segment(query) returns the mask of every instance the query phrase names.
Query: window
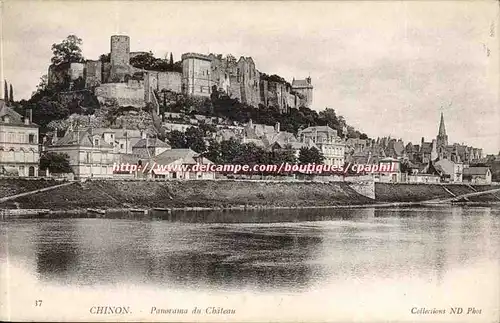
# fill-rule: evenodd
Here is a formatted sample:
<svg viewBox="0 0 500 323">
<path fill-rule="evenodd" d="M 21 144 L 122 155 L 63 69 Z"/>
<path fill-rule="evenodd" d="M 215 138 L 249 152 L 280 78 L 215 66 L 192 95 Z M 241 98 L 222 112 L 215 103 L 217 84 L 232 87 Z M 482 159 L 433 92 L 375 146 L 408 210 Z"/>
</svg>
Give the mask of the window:
<svg viewBox="0 0 500 323">
<path fill-rule="evenodd" d="M 29 134 L 28 141 L 30 144 L 34 144 L 35 142 L 35 135 L 33 134 Z"/>
<path fill-rule="evenodd" d="M 123 149 L 124 148 L 124 144 L 120 144 L 120 149 Z"/>
<path fill-rule="evenodd" d="M 95 139 L 94 141 L 94 145 L 96 146 L 99 145 L 99 139 Z"/>
</svg>

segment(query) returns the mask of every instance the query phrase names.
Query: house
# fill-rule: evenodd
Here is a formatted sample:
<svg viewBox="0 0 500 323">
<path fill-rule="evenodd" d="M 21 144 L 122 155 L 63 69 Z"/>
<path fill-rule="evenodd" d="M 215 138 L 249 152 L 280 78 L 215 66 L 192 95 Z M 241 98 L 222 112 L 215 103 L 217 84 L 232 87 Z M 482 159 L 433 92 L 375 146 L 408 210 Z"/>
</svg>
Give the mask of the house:
<svg viewBox="0 0 500 323">
<path fill-rule="evenodd" d="M 24 118 L 10 107 L 6 105 L 5 100 L 0 100 L 0 166 L 5 170 L 5 174 L 13 175 L 17 173 L 17 176 L 38 176 L 39 168 L 39 126 L 33 123 L 31 110 L 28 110 L 28 115 Z"/>
<path fill-rule="evenodd" d="M 337 131 L 327 126 L 315 126 L 300 130 L 298 134 L 300 143 L 306 143 L 310 141 L 316 145 L 324 157 L 324 164 L 329 165 L 343 166 L 345 159 L 345 144 L 341 138 L 337 135 Z"/>
<path fill-rule="evenodd" d="M 193 169 L 195 165 L 209 165 L 214 163 L 212 162 L 194 151 L 190 149 L 169 149 L 152 158 L 153 163 L 150 163 L 151 168 L 149 172 L 153 178 L 176 179 L 214 179 L 216 174 L 212 171 L 194 171 Z"/>
<path fill-rule="evenodd" d="M 374 173 L 375 178 L 377 178 L 381 182 L 390 182 L 397 183 L 403 181 L 403 175 L 401 172 L 401 164 L 399 160 L 395 158 L 390 157 L 386 157 L 379 160 L 378 164 L 379 168 L 378 173 Z"/>
<path fill-rule="evenodd" d="M 472 166 L 463 169 L 463 178 L 464 182 L 467 182 L 477 184 L 491 184 L 492 180 L 492 176 L 490 168 L 486 167 L 482 167 Z"/>
<path fill-rule="evenodd" d="M 158 155 L 159 155 L 165 151 L 171 149 L 171 146 L 165 142 L 157 138 L 150 138 L 147 136 L 144 138 L 139 140 L 132 148 L 132 154 L 134 154 L 141 158 L 145 159 L 149 159 Z"/>
<path fill-rule="evenodd" d="M 63 153 L 69 155 L 69 163 L 74 175 L 76 179 L 87 178 L 105 178 L 113 176 L 113 165 L 116 160 L 116 156 L 115 147 L 104 140 L 103 134 L 93 133 L 93 128 L 81 129 L 74 129 L 70 128 L 66 132 L 65 136 L 59 139 L 54 143 L 46 147 L 46 152 Z"/>
<path fill-rule="evenodd" d="M 442 169 L 443 173 L 442 175 L 444 180 L 448 182 L 454 183 L 458 183 L 462 182 L 462 178 L 464 167 L 465 166 L 461 163 L 452 161 L 453 160 L 445 159 L 440 159 L 436 161 L 435 160 L 434 164 Z"/>
<path fill-rule="evenodd" d="M 146 132 L 136 129 L 132 129 L 122 128 L 118 129 L 108 128 L 92 128 L 92 135 L 98 139 L 101 139 L 108 143 L 116 149 L 115 153 L 127 154 L 132 152 L 132 148 L 138 141 L 146 136 Z"/>
</svg>

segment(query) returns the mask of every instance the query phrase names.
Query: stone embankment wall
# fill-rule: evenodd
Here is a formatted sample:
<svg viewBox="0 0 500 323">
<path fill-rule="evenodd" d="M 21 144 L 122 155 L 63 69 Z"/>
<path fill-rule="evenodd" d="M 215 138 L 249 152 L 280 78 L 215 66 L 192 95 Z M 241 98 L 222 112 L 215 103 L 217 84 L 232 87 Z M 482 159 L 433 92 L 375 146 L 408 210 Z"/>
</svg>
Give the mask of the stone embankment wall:
<svg viewBox="0 0 500 323">
<path fill-rule="evenodd" d="M 446 199 L 465 194 L 499 188 L 500 186 L 484 185 L 450 184 L 403 184 L 381 183 L 375 183 L 375 196 L 377 202 L 417 202 L 441 199 Z M 467 199 L 472 202 L 488 202 L 493 201 L 500 202 L 500 193 L 493 193 L 469 198 Z"/>
<path fill-rule="evenodd" d="M 47 192 L 38 193 L 28 196 L 24 196 L 0 205 L 0 208 L 11 208 L 64 210 L 88 208 L 144 208 L 205 207 L 222 208 L 243 206 L 262 207 L 332 206 L 337 205 L 354 205 L 374 203 L 371 199 L 359 194 L 346 183 L 284 182 L 242 181 L 227 180 L 209 181 L 136 181 L 113 180 L 105 181 L 94 180 L 85 182 L 79 182 Z"/>
</svg>

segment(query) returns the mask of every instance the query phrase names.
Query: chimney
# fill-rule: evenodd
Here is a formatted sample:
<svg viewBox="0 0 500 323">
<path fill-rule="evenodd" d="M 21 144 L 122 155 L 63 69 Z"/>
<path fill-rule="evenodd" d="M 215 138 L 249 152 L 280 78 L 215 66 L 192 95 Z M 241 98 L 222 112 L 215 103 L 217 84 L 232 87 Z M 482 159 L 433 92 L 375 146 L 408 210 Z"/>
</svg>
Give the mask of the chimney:
<svg viewBox="0 0 500 323">
<path fill-rule="evenodd" d="M 142 139 L 146 139 L 147 137 L 146 131 L 144 130 L 142 131 L 141 132 L 141 137 Z"/>
<path fill-rule="evenodd" d="M 275 132 L 279 133 L 280 131 L 280 123 L 278 122 L 276 122 L 275 127 Z"/>
<path fill-rule="evenodd" d="M 56 129 L 51 139 L 51 144 L 53 145 L 57 142 L 58 136 L 58 130 Z"/>
</svg>

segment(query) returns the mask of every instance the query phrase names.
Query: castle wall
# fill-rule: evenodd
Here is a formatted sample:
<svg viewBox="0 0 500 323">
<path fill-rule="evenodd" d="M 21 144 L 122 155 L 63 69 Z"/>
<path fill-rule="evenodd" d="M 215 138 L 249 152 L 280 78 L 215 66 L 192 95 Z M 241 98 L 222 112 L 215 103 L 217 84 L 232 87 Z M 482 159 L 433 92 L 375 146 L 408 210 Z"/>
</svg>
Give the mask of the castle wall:
<svg viewBox="0 0 500 323">
<path fill-rule="evenodd" d="M 104 62 L 106 63 L 102 63 L 102 73 L 101 75 L 102 79 L 102 83 L 108 83 L 110 82 L 111 70 L 111 63 L 109 62 Z"/>
<path fill-rule="evenodd" d="M 144 86 L 141 82 L 135 81 L 130 81 L 127 83 L 110 83 L 102 84 L 95 89 L 95 94 L 101 104 L 105 103 L 109 99 L 116 99 L 120 107 L 121 106 L 130 106 L 138 108 L 141 108 L 145 106 L 145 93 Z"/>
<path fill-rule="evenodd" d="M 177 72 L 157 72 L 158 77 L 158 90 L 168 90 L 173 91 L 179 93 L 181 92 L 182 76 L 182 74 Z"/>
<path fill-rule="evenodd" d="M 266 80 L 261 80 L 260 83 L 260 100 L 261 104 L 265 105 L 266 107 L 269 103 L 269 82 Z"/>
<path fill-rule="evenodd" d="M 270 81 L 272 82 L 268 82 L 268 95 L 269 99 L 268 101 L 268 105 L 273 106 L 278 108 L 280 112 L 284 113 L 288 111 L 287 102 L 287 93 L 288 93 L 286 84 Z"/>
<path fill-rule="evenodd" d="M 102 82 L 102 62 L 100 61 L 90 61 L 90 60 L 86 62 L 85 67 L 85 84 L 86 88 L 91 88 L 100 85 Z"/>
<path fill-rule="evenodd" d="M 237 74 L 237 78 L 240 85 L 240 92 L 241 94 L 240 101 L 247 104 L 257 107 L 260 102 L 260 93 L 259 89 L 260 75 L 255 68 L 255 64 L 251 58 L 242 58 L 238 61 Z"/>
<path fill-rule="evenodd" d="M 49 84 L 61 84 L 66 81 L 74 81 L 80 77 L 84 78 L 84 74 L 85 64 L 83 63 L 64 63 L 58 66 L 52 65 L 49 66 L 48 75 L 48 80 Z"/>
<path fill-rule="evenodd" d="M 238 80 L 237 76 L 229 76 L 229 91 L 228 95 L 232 98 L 236 98 L 242 101 L 241 98 L 241 86 Z"/>
<path fill-rule="evenodd" d="M 297 96 L 288 92 L 286 94 L 286 103 L 289 109 L 290 108 L 298 108 L 297 104 L 299 101 L 299 100 Z"/>
</svg>

